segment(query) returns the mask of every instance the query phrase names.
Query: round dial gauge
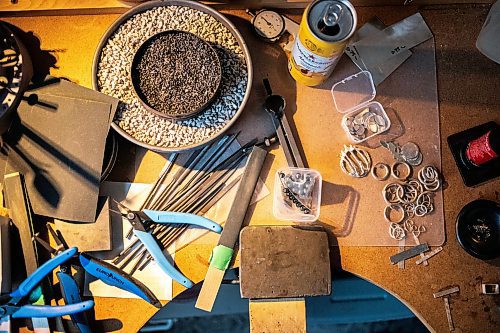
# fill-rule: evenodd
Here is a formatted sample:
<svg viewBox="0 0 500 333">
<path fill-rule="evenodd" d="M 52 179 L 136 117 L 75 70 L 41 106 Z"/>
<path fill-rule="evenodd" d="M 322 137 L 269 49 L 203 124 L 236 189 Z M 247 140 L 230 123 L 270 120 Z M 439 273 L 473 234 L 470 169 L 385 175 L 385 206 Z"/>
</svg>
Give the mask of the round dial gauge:
<svg viewBox="0 0 500 333">
<path fill-rule="evenodd" d="M 259 36 L 269 41 L 276 41 L 282 35 L 285 30 L 285 21 L 283 17 L 278 13 L 270 10 L 262 10 L 255 15 L 252 20 L 253 27 Z"/>
</svg>

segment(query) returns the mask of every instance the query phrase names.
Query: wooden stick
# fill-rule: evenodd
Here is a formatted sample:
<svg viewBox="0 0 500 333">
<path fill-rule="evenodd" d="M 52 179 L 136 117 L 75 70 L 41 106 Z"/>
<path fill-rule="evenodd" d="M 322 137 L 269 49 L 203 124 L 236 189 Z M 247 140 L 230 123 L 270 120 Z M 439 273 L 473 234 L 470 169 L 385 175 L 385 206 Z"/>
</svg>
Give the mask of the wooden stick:
<svg viewBox="0 0 500 333">
<path fill-rule="evenodd" d="M 212 310 L 217 295 L 225 273 L 225 270 L 221 270 L 213 266 L 209 266 L 207 273 L 200 292 L 199 296 L 195 305 L 196 308 L 209 312 Z"/>
</svg>

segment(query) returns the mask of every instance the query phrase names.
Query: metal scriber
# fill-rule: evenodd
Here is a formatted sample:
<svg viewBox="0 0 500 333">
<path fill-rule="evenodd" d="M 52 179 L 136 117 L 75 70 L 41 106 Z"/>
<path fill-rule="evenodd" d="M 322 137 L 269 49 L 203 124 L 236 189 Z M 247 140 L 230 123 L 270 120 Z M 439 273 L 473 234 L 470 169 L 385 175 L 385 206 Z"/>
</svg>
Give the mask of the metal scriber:
<svg viewBox="0 0 500 333">
<path fill-rule="evenodd" d="M 286 105 L 286 101 L 282 96 L 273 94 L 268 80 L 264 78 L 264 85 L 268 95 L 264 103 L 264 109 L 270 113 L 280 143 L 284 151 L 287 162 L 290 167 L 298 167 L 303 168 L 305 166 L 301 156 L 295 139 L 291 130 L 284 110 Z"/>
</svg>

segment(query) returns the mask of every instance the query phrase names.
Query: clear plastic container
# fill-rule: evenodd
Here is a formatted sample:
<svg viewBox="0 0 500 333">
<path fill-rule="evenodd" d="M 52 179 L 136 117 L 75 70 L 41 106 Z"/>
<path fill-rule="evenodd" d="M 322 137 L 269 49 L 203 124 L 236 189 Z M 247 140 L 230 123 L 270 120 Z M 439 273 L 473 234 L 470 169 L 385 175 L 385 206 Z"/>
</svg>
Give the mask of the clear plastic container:
<svg viewBox="0 0 500 333">
<path fill-rule="evenodd" d="M 376 91 L 371 74 L 367 71 L 362 71 L 346 78 L 334 84 L 331 90 L 332 95 L 335 106 L 338 112 L 344 114 L 341 125 L 349 139 L 354 143 L 361 143 L 379 134 L 386 132 L 391 127 L 391 122 L 384 108 L 380 103 L 373 101 L 376 95 Z M 351 125 L 351 131 L 348 126 L 356 121 L 357 131 Z"/>
<path fill-rule="evenodd" d="M 313 169 L 303 168 L 283 167 L 276 172 L 275 179 L 273 205 L 273 213 L 276 218 L 282 220 L 298 222 L 311 222 L 315 221 L 319 218 L 321 201 L 322 179 L 321 174 L 317 171 Z M 291 191 L 293 196 L 288 195 Z"/>
</svg>

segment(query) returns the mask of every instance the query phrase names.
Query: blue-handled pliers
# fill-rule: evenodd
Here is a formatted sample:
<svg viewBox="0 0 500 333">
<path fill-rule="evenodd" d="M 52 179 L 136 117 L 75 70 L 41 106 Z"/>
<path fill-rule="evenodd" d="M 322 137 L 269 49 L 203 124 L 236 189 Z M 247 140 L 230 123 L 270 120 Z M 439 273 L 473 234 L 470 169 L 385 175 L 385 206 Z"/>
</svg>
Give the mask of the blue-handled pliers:
<svg viewBox="0 0 500 333">
<path fill-rule="evenodd" d="M 187 288 L 193 287 L 193 283 L 179 271 L 167 260 L 154 237 L 145 229 L 143 222 L 149 221 L 154 223 L 165 224 L 189 224 L 199 226 L 220 234 L 222 231 L 222 227 L 211 220 L 198 215 L 186 213 L 150 210 L 146 209 L 139 211 L 133 211 L 129 209 L 122 204 L 118 203 L 123 216 L 129 221 L 133 228 L 133 233 L 142 243 L 163 272 L 179 283 Z"/>
<path fill-rule="evenodd" d="M 7 316 L 14 318 L 50 318 L 79 313 L 91 309 L 94 305 L 94 301 L 87 301 L 60 306 L 38 305 L 25 304 L 31 293 L 47 275 L 51 273 L 54 269 L 72 258 L 78 251 L 76 246 L 60 253 L 60 254 L 49 260 L 42 265 L 26 279 L 22 282 L 16 290 L 9 294 L 0 297 L 0 318 Z"/>
</svg>

